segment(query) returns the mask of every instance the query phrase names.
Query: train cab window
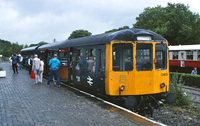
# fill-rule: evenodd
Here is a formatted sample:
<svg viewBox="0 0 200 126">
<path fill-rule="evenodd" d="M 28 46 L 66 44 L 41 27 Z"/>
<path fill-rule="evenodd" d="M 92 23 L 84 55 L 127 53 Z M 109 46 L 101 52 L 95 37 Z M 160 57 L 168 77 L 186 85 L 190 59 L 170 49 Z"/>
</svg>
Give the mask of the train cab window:
<svg viewBox="0 0 200 126">
<path fill-rule="evenodd" d="M 113 71 L 132 71 L 133 69 L 133 45 L 130 43 L 115 43 L 117 44 L 113 44 L 112 49 L 113 47 Z"/>
<path fill-rule="evenodd" d="M 189 60 L 193 60 L 193 51 L 186 51 L 186 59 Z"/>
<path fill-rule="evenodd" d="M 171 53 L 173 53 L 173 60 L 178 60 L 178 52 L 176 51 Z"/>
<path fill-rule="evenodd" d="M 153 57 L 152 48 L 153 47 L 152 44 L 148 43 L 138 43 L 136 46 L 136 69 L 139 71 L 147 71 L 152 70 L 153 66 L 153 63 L 152 62 L 153 60 L 152 55 Z"/>
<path fill-rule="evenodd" d="M 90 72 L 95 73 L 96 65 L 96 49 L 89 49 L 87 50 L 86 51 L 86 55 L 87 67 L 87 71 Z"/>
<path fill-rule="evenodd" d="M 156 60 L 155 67 L 157 70 L 160 69 L 166 69 L 167 67 L 167 45 L 165 44 L 156 44 L 155 48 L 156 54 Z"/>
</svg>

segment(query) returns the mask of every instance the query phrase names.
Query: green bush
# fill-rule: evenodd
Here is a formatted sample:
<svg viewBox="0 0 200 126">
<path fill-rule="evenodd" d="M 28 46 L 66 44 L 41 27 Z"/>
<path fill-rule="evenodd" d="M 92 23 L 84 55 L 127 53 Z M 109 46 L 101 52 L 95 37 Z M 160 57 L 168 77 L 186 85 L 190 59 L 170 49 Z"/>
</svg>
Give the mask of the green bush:
<svg viewBox="0 0 200 126">
<path fill-rule="evenodd" d="M 179 77 L 179 74 L 173 73 L 172 75 L 171 73 L 170 80 L 170 92 L 174 93 L 176 97 L 176 100 L 175 105 L 178 106 L 191 105 L 191 101 L 190 100 L 191 98 L 186 92 L 183 88 L 184 84 L 184 81 L 181 75 Z"/>
<path fill-rule="evenodd" d="M 184 82 L 186 86 L 196 87 L 200 88 L 200 84 L 199 79 L 200 81 L 200 75 L 195 75 L 184 73 L 170 72 L 170 77 L 173 75 L 177 75 L 178 80 L 181 76 L 183 80 L 183 82 Z"/>
<path fill-rule="evenodd" d="M 3 69 L 4 68 L 0 67 L 0 71 L 3 71 Z"/>
</svg>

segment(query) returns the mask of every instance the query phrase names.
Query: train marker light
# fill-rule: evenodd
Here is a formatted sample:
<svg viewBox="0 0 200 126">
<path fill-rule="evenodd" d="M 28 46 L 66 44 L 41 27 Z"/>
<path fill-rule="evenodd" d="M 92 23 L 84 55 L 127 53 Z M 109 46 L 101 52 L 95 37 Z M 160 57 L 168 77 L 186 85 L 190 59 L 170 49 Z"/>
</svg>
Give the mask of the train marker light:
<svg viewBox="0 0 200 126">
<path fill-rule="evenodd" d="M 160 88 L 164 88 L 165 87 L 165 83 L 161 82 L 160 84 Z"/>
<path fill-rule="evenodd" d="M 120 88 L 120 92 L 121 91 L 125 90 L 125 86 L 124 85 L 120 85 L 119 90 Z"/>
<path fill-rule="evenodd" d="M 125 87 L 122 83 L 119 87 L 119 95 L 121 95 L 121 93 L 124 89 L 125 91 Z"/>
</svg>

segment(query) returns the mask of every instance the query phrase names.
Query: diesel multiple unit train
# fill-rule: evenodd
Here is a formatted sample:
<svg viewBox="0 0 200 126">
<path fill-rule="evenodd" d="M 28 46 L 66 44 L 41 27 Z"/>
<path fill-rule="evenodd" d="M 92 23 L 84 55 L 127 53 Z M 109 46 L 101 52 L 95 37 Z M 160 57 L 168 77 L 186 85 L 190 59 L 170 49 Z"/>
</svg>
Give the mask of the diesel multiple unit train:
<svg viewBox="0 0 200 126">
<path fill-rule="evenodd" d="M 45 64 L 44 74 L 48 75 L 49 71 L 48 62 L 53 56 L 54 54 L 58 54 L 58 57 L 61 62 L 61 67 L 59 70 L 59 76 L 61 81 L 81 87 L 97 93 L 102 94 L 113 99 L 122 101 L 126 107 L 134 111 L 137 111 L 144 114 L 152 114 L 154 108 L 158 108 L 160 105 L 160 100 L 164 98 L 167 103 L 172 104 L 175 100 L 174 94 L 169 93 L 169 77 L 168 44 L 167 40 L 161 36 L 151 31 L 140 29 L 128 29 L 119 31 L 90 36 L 67 40 L 61 42 L 53 43 L 35 47 L 26 48 L 21 50 L 21 54 L 25 57 L 28 57 L 37 53 L 40 59 L 44 60 Z"/>
</svg>

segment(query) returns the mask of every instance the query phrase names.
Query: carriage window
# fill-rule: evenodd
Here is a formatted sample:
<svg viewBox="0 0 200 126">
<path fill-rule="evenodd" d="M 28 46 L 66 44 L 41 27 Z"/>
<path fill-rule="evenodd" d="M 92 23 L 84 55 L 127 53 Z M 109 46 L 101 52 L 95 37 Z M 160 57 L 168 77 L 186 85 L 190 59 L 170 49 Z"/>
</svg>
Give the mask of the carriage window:
<svg viewBox="0 0 200 126">
<path fill-rule="evenodd" d="M 184 60 L 184 53 L 182 51 L 181 56 L 181 60 Z"/>
<path fill-rule="evenodd" d="M 198 57 L 197 58 L 199 62 L 200 60 L 200 51 L 198 51 Z"/>
<path fill-rule="evenodd" d="M 155 68 L 158 69 L 166 69 L 167 67 L 167 45 L 165 44 L 156 44 L 155 48 L 156 48 L 155 52 L 156 50 L 156 58 L 157 62 L 155 64 Z"/>
<path fill-rule="evenodd" d="M 193 60 L 193 51 L 187 51 L 186 54 L 186 59 L 189 60 Z"/>
<path fill-rule="evenodd" d="M 172 54 L 171 56 L 172 52 L 169 51 L 169 60 L 173 59 L 172 58 Z"/>
<path fill-rule="evenodd" d="M 136 69 L 139 71 L 145 71 L 152 70 L 152 60 L 153 62 L 152 58 L 153 60 L 152 56 L 153 52 L 152 54 L 152 44 L 140 43 L 138 45 L 137 43 L 136 50 Z"/>
<path fill-rule="evenodd" d="M 100 63 L 100 69 L 103 71 L 105 71 L 105 52 L 101 52 L 100 55 L 101 56 Z"/>
<path fill-rule="evenodd" d="M 81 58 L 81 50 L 75 50 L 74 53 L 74 57 L 72 57 L 72 62 L 74 62 L 75 70 L 79 71 L 80 69 L 80 65 L 79 61 Z M 72 64 L 73 66 L 73 63 Z"/>
<path fill-rule="evenodd" d="M 178 60 L 178 52 L 176 51 L 177 52 L 172 52 L 173 54 L 173 59 Z"/>
<path fill-rule="evenodd" d="M 114 46 L 112 47 L 113 49 L 113 71 L 129 71 L 133 70 L 133 45 L 130 43 L 117 43 L 112 45 Z"/>
<path fill-rule="evenodd" d="M 60 52 L 59 54 L 60 60 L 67 60 L 67 52 Z"/>
<path fill-rule="evenodd" d="M 96 49 L 88 49 L 87 51 L 86 49 L 86 53 L 87 67 L 87 71 L 90 72 L 95 73 L 96 65 Z"/>
<path fill-rule="evenodd" d="M 59 53 L 60 51 L 59 56 L 61 63 L 62 66 L 67 66 L 68 65 L 67 62 L 67 51 L 63 50 L 62 51 L 60 48 Z"/>
</svg>

